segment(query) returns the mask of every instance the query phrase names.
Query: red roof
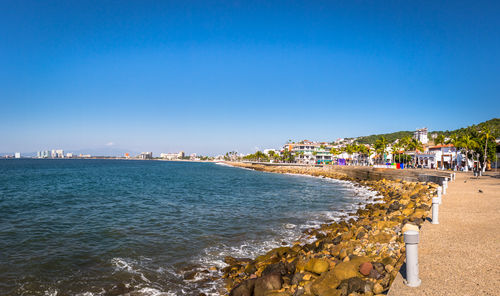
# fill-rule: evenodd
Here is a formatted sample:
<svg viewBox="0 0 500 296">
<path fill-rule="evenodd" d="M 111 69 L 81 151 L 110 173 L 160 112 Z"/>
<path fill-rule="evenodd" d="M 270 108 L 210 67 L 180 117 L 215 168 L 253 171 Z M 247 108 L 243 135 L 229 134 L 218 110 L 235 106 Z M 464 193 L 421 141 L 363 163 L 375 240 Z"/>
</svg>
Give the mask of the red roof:
<svg viewBox="0 0 500 296">
<path fill-rule="evenodd" d="M 452 144 L 445 144 L 447 145 L 442 145 L 430 146 L 429 149 L 435 149 L 447 147 L 454 147 L 454 145 Z"/>
</svg>

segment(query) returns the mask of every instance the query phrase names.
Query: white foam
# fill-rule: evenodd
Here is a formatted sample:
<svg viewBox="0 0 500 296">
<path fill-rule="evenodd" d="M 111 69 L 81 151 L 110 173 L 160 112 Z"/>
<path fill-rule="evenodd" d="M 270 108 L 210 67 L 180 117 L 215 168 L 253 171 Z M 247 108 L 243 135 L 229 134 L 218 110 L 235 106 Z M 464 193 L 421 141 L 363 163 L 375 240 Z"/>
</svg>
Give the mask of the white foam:
<svg viewBox="0 0 500 296">
<path fill-rule="evenodd" d="M 147 296 L 173 296 L 177 295 L 176 293 L 168 291 L 167 292 L 161 291 L 157 289 L 149 287 L 144 287 L 137 291 L 139 293 L 142 295 Z"/>
<path fill-rule="evenodd" d="M 56 289 L 51 289 L 44 291 L 44 295 L 47 296 L 57 296 L 58 294 L 58 290 Z"/>
<path fill-rule="evenodd" d="M 142 280 L 148 283 L 152 282 L 151 281 L 145 277 L 145 275 L 141 272 L 140 272 L 138 268 L 134 268 L 134 265 L 138 265 L 138 262 L 134 260 L 128 259 L 128 261 L 122 258 L 111 258 L 111 263 L 115 265 L 115 271 L 125 271 L 139 275 Z"/>
</svg>

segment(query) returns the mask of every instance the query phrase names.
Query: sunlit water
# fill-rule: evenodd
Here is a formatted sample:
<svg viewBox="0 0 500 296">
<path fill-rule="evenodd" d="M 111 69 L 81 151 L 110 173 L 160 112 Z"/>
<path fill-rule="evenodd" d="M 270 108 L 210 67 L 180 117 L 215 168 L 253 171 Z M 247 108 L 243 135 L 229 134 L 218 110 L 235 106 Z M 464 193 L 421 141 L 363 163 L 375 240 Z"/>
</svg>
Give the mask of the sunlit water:
<svg viewBox="0 0 500 296">
<path fill-rule="evenodd" d="M 100 295 L 110 291 L 116 292 L 124 289 L 138 295 L 197 295 L 197 293 L 218 294 L 222 281 L 211 278 L 220 275 L 218 271 L 208 269 L 212 266 L 223 267 L 223 256 L 253 257 L 274 247 L 300 239 L 303 230 L 342 216 L 341 211 L 355 210 L 359 203 L 374 193 L 346 182 L 300 176 L 284 175 L 252 171 L 209 163 L 109 160 L 0 160 L 0 295 Z"/>
</svg>

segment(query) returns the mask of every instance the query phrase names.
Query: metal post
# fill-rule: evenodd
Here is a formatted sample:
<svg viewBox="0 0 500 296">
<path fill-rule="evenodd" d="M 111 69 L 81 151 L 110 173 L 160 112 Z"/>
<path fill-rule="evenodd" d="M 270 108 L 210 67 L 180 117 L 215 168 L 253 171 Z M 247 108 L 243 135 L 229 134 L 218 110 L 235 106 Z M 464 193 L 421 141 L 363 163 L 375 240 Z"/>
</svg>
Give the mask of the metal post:
<svg viewBox="0 0 500 296">
<path fill-rule="evenodd" d="M 440 199 L 436 197 L 432 199 L 432 224 L 439 224 L 438 213 L 439 213 L 439 209 Z"/>
<path fill-rule="evenodd" d="M 409 230 L 404 233 L 404 239 L 406 246 L 406 277 L 405 284 L 410 287 L 416 287 L 420 286 L 421 282 L 419 278 L 418 252 L 419 232 L 414 230 Z"/>
</svg>

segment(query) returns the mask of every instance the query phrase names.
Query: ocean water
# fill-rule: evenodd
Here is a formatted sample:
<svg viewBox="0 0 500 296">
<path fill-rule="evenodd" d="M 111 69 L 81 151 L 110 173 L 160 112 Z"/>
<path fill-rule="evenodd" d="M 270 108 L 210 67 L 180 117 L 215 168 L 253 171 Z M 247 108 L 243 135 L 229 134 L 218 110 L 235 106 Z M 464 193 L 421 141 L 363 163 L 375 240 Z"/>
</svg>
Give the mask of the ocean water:
<svg viewBox="0 0 500 296">
<path fill-rule="evenodd" d="M 345 218 L 347 212 L 355 210 L 359 204 L 375 193 L 346 182 L 301 176 L 265 173 L 208 163 L 118 160 L 58 160 L 13 159 L 0 161 L 0 295 L 92 295 L 121 294 L 128 292 L 132 295 L 197 295 L 202 292 L 208 295 L 218 295 L 222 288 L 219 271 L 208 269 L 213 266 L 224 267 L 223 256 L 253 257 L 278 246 L 305 239 L 303 231 L 328 221 Z"/>
</svg>

